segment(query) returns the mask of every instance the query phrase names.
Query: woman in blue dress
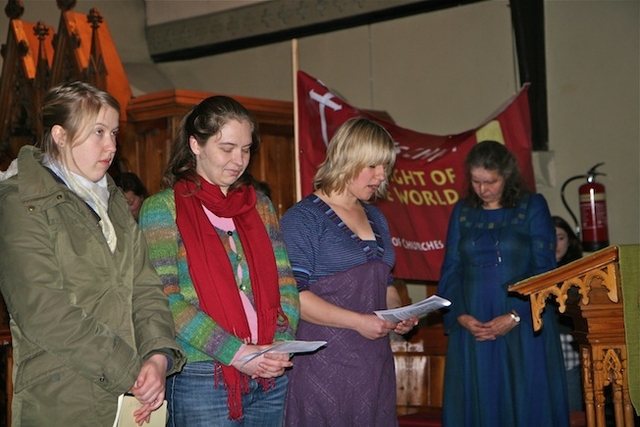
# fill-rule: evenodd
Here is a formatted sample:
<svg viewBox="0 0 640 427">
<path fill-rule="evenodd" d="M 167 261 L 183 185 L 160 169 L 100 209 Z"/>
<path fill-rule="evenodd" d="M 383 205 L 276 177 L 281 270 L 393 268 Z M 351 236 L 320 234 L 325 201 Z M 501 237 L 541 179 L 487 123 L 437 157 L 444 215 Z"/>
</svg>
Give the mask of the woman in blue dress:
<svg viewBox="0 0 640 427">
<path fill-rule="evenodd" d="M 543 314 L 544 327 L 537 333 L 533 331 L 529 299 L 508 292 L 507 288 L 518 281 L 555 268 L 555 229 L 546 202 L 542 196 L 525 192 L 515 158 L 500 142 L 484 141 L 475 145 L 466 157 L 465 168 L 469 183 L 468 196 L 455 206 L 449 225 L 445 258 L 437 293 L 453 301 L 450 308 L 444 315 L 445 331 L 449 334 L 445 374 L 443 409 L 443 426 L 448 427 L 564 427 L 570 425 L 562 353 L 553 313 L 549 310 Z"/>
<path fill-rule="evenodd" d="M 282 218 L 282 230 L 300 295 L 300 322 L 296 338 L 303 340 L 324 340 L 328 342 L 326 347 L 311 355 L 296 356 L 294 368 L 290 371 L 285 413 L 285 426 L 328 427 L 352 426 L 389 427 L 397 425 L 394 363 L 388 336 L 392 330 L 403 335 L 415 326 L 417 318 L 395 323 L 379 319 L 373 311 L 401 306 L 400 298 L 392 283 L 391 272 L 395 259 L 387 222 L 379 209 L 365 202 L 385 194 L 387 181 L 395 160 L 394 142 L 386 130 L 376 123 L 359 117 L 347 121 L 338 129 L 328 145 L 327 156 L 314 178 L 315 191 L 290 209 Z"/>
</svg>

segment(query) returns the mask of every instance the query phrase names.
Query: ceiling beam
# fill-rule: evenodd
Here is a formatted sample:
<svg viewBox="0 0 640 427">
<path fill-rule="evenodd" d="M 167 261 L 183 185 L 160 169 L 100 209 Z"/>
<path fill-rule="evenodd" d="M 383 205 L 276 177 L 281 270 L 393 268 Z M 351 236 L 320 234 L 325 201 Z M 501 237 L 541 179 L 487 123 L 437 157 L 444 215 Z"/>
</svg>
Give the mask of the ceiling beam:
<svg viewBox="0 0 640 427">
<path fill-rule="evenodd" d="M 150 55 L 154 62 L 186 60 L 264 45 L 307 36 L 428 12 L 484 0 L 306 0 L 302 1 L 282 0 L 272 0 L 215 13 L 149 26 L 145 29 Z"/>
</svg>

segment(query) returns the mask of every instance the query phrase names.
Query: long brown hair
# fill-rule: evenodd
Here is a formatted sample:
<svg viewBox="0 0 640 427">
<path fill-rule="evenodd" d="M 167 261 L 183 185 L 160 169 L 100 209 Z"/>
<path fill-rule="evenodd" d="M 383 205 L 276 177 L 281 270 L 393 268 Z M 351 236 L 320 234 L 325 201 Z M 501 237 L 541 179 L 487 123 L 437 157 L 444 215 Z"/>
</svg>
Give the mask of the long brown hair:
<svg viewBox="0 0 640 427">
<path fill-rule="evenodd" d="M 222 128 L 231 120 L 245 121 L 250 124 L 252 140 L 250 150 L 251 154 L 255 153 L 260 144 L 258 125 L 254 117 L 244 106 L 234 99 L 226 96 L 219 95 L 207 98 L 194 106 L 182 119 L 172 149 L 168 164 L 164 174 L 163 182 L 164 188 L 172 188 L 178 180 L 185 179 L 200 184 L 196 171 L 196 157 L 189 146 L 189 139 L 192 135 L 200 146 L 204 146 L 210 138 L 220 133 Z M 235 188 L 241 185 L 246 185 L 248 180 L 245 176 L 246 172 L 229 189 Z"/>
</svg>

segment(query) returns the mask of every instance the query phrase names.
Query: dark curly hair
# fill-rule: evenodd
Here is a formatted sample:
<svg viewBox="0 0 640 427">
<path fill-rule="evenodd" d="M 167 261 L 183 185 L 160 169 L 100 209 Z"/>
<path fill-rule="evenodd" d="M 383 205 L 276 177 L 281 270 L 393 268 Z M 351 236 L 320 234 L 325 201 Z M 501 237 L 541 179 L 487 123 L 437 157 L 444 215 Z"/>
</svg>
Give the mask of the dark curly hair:
<svg viewBox="0 0 640 427">
<path fill-rule="evenodd" d="M 483 203 L 482 199 L 477 195 L 473 188 L 471 177 L 471 170 L 477 168 L 483 168 L 490 171 L 496 171 L 505 181 L 503 190 L 500 201 L 501 207 L 513 207 L 517 206 L 526 192 L 523 181 L 515 156 L 502 144 L 496 141 L 490 140 L 484 140 L 476 144 L 468 153 L 465 160 L 465 171 L 468 184 L 467 191 L 467 203 L 474 207 L 481 207 Z"/>
<path fill-rule="evenodd" d="M 117 186 L 121 188 L 124 192 L 131 191 L 138 196 L 142 197 L 143 199 L 148 197 L 148 192 L 146 188 L 140 179 L 135 173 L 129 172 L 123 172 L 113 177 L 113 178 Z"/>
</svg>

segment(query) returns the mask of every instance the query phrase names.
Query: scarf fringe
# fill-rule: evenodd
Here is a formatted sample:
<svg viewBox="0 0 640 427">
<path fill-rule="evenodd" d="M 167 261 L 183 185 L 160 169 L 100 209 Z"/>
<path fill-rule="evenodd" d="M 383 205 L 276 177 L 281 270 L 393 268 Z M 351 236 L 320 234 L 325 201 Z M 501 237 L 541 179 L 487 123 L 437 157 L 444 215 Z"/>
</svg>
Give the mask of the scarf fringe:
<svg viewBox="0 0 640 427">
<path fill-rule="evenodd" d="M 214 385 L 217 389 L 221 383 L 227 392 L 227 403 L 229 411 L 229 419 L 234 420 L 239 420 L 243 417 L 242 396 L 250 393 L 250 377 L 243 373 L 239 373 L 238 378 L 238 383 L 225 381 L 224 368 L 229 368 L 217 361 L 214 361 Z M 260 378 L 255 379 L 265 392 L 266 391 L 275 387 L 275 379 L 271 378 Z"/>
</svg>

